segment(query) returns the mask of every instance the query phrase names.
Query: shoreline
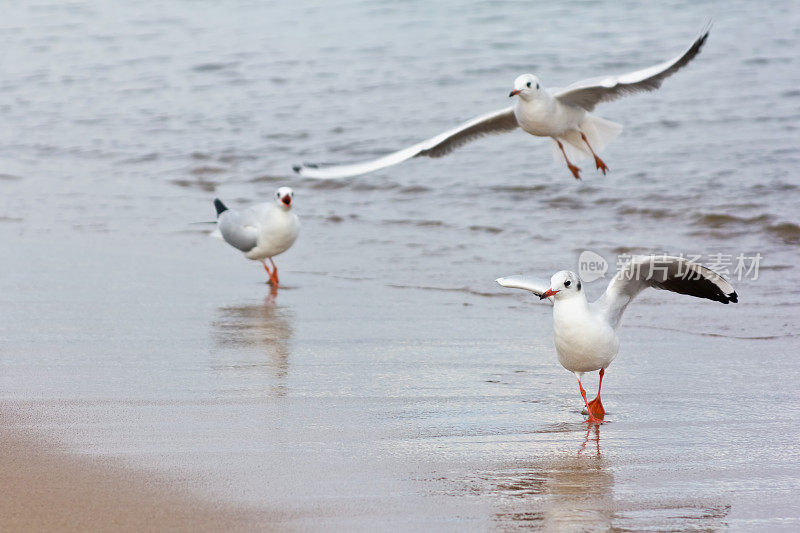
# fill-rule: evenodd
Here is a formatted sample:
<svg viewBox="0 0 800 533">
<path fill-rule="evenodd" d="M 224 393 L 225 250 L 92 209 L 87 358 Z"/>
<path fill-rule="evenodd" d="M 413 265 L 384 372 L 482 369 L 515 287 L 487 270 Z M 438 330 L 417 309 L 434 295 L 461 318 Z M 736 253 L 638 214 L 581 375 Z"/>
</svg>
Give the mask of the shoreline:
<svg viewBox="0 0 800 533">
<path fill-rule="evenodd" d="M 276 528 L 277 516 L 270 516 L 269 511 L 222 504 L 200 497 L 181 487 L 167 475 L 148 473 L 120 465 L 112 458 L 75 455 L 9 424 L 9 413 L 4 413 L 0 419 L 0 447 L 4 462 L 0 477 L 0 531 L 86 531 L 90 530 L 141 531 L 260 531 Z"/>
</svg>

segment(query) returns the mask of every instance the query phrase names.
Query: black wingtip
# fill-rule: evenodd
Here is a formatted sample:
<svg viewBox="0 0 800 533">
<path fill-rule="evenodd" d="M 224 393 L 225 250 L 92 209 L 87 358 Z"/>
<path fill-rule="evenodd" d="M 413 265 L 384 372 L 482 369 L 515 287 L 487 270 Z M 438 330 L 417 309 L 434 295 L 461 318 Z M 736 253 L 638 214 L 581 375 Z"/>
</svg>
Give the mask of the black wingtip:
<svg viewBox="0 0 800 533">
<path fill-rule="evenodd" d="M 300 173 L 301 169 L 302 169 L 302 165 L 294 165 L 292 168 L 295 173 Z"/>
<path fill-rule="evenodd" d="M 721 297 L 717 300 L 724 304 L 734 303 L 738 303 L 738 296 L 736 292 L 734 291 L 733 293 L 729 294 L 725 294 L 723 293 Z"/>
<path fill-rule="evenodd" d="M 709 36 L 711 30 L 713 26 L 713 20 L 709 20 L 704 27 L 700 35 L 696 40 L 698 47 L 698 51 L 704 45 Z"/>
<path fill-rule="evenodd" d="M 214 199 L 214 205 L 216 209 L 217 215 L 218 216 L 222 213 L 228 209 L 222 201 L 218 199 Z"/>
</svg>

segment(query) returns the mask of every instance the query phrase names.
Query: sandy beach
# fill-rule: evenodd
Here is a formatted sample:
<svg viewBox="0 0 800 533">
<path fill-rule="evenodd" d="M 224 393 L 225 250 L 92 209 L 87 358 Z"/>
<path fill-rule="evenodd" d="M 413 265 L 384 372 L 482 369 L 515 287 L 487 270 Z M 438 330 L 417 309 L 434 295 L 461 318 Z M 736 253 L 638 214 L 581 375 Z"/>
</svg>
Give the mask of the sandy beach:
<svg viewBox="0 0 800 533">
<path fill-rule="evenodd" d="M 4 531 L 91 531 L 107 530 L 122 531 L 242 531 L 269 530 L 277 520 L 267 512 L 257 513 L 250 509 L 238 509 L 202 499 L 181 487 L 180 481 L 152 473 L 138 472 L 121 467 L 113 461 L 101 458 L 79 457 L 64 450 L 54 449 L 53 442 L 42 442 L 10 430 L 4 424 L 0 434 L 0 447 L 3 457 L 3 467 L 0 479 L 3 489 L 0 498 L 0 528 Z M 20 414 L 7 412 L 3 418 Z"/>
<path fill-rule="evenodd" d="M 395 5 L 262 4 L 117 6 L 88 2 L 14 4 L 0 23 L 8 68 L 0 89 L 0 353 L 0 530 L 390 531 L 795 531 L 799 528 L 800 408 L 797 318 L 800 314 L 797 119 L 798 9 L 713 3 L 700 7 L 671 2 L 634 9 L 612 4 L 552 5 L 520 14 L 517 4 L 435 4 L 424 14 Z M 367 160 L 449 128 L 472 115 L 507 105 L 510 81 L 530 68 L 551 86 L 601 72 L 636 68 L 678 51 L 711 13 L 716 19 L 706 50 L 658 92 L 608 104 L 600 114 L 627 127 L 603 155 L 612 170 L 606 177 L 585 166 L 581 183 L 550 161 L 549 147 L 520 135 L 484 139 L 439 160 L 413 160 L 378 174 L 340 181 L 314 181 L 291 174 L 293 162 Z M 738 305 L 726 305 L 653 290 L 643 293 L 624 315 L 621 349 L 602 382 L 607 423 L 587 427 L 575 378 L 558 364 L 552 338 L 552 308 L 532 296 L 497 286 L 495 278 L 524 272 L 545 277 L 569 267 L 587 250 L 606 258 L 610 273 L 585 287 L 591 298 L 601 295 L 620 258 L 632 253 L 694 253 L 725 271 L 740 296 Z M 262 267 L 211 236 L 215 196 L 237 209 L 271 197 L 280 185 L 291 185 L 302 230 L 295 247 L 277 258 L 283 288 L 271 291 Z M 739 254 L 762 257 L 757 275 L 736 276 L 732 262 Z M 598 377 L 585 376 L 591 394 Z"/>
</svg>

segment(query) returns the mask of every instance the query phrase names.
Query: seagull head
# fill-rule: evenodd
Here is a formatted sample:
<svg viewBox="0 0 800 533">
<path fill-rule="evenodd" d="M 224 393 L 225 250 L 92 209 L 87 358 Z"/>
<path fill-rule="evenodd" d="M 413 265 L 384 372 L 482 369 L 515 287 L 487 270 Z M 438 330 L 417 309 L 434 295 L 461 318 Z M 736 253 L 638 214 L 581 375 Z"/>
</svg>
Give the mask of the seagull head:
<svg viewBox="0 0 800 533">
<path fill-rule="evenodd" d="M 582 287 L 580 279 L 574 272 L 568 271 L 559 271 L 551 277 L 550 288 L 541 295 L 539 299 L 544 299 L 553 295 L 556 300 L 580 294 Z"/>
<path fill-rule="evenodd" d="M 530 100 L 538 96 L 540 92 L 540 81 L 534 74 L 525 74 L 516 78 L 514 82 L 514 89 L 509 94 L 509 98 L 518 95 L 524 100 Z"/>
<path fill-rule="evenodd" d="M 288 187 L 280 187 L 275 194 L 275 200 L 278 205 L 285 210 L 289 210 L 291 208 L 293 200 L 293 190 Z"/>
</svg>

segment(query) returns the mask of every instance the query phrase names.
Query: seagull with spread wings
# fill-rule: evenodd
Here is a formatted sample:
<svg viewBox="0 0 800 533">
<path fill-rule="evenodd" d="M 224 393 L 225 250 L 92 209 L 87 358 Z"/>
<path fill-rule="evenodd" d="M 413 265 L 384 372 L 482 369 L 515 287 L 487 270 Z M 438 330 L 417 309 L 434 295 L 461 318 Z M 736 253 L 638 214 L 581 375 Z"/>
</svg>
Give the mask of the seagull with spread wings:
<svg viewBox="0 0 800 533">
<path fill-rule="evenodd" d="M 619 347 L 618 331 L 624 311 L 630 303 L 640 292 L 649 287 L 707 299 L 725 304 L 738 302 L 738 295 L 727 281 L 711 269 L 683 258 L 665 255 L 661 256 L 635 256 L 617 273 L 608 286 L 604 295 L 592 304 L 588 302 L 580 278 L 572 271 L 559 271 L 547 282 L 524 276 L 513 276 L 496 279 L 497 283 L 505 287 L 528 290 L 543 300 L 548 299 L 553 302 L 553 323 L 555 347 L 562 366 L 576 375 L 582 397 L 587 409 L 590 423 L 600 423 L 606 413 L 599 397 L 605 371 L 617 354 Z M 584 373 L 599 370 L 600 381 L 596 398 L 589 402 L 580 380 Z"/>
<path fill-rule="evenodd" d="M 572 162 L 593 156 L 597 169 L 605 174 L 609 168 L 597 154 L 620 134 L 623 126 L 590 114 L 598 104 L 614 100 L 628 94 L 657 90 L 664 80 L 682 68 L 698 55 L 708 36 L 710 28 L 706 28 L 685 52 L 674 58 L 651 67 L 616 76 L 612 75 L 583 80 L 562 89 L 546 89 L 534 74 L 525 74 L 517 77 L 509 97 L 519 96 L 514 106 L 480 116 L 444 133 L 404 149 L 370 161 L 339 165 L 305 164 L 295 166 L 294 170 L 303 176 L 321 179 L 344 178 L 368 173 L 420 156 L 436 158 L 446 155 L 462 145 L 482 136 L 515 130 L 519 127 L 531 135 L 552 138 L 554 160 L 564 161 L 576 179 L 580 179 L 580 169 Z"/>
</svg>

